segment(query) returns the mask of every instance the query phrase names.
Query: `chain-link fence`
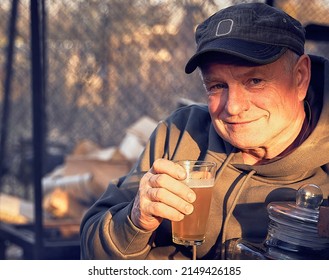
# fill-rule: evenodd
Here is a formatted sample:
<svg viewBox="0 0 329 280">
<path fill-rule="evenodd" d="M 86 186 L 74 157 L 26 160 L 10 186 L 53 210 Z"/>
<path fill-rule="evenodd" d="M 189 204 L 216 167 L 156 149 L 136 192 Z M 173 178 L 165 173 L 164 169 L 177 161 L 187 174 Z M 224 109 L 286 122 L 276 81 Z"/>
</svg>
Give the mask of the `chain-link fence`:
<svg viewBox="0 0 329 280">
<path fill-rule="evenodd" d="M 239 2 L 253 2 L 232 0 L 220 1 L 184 0 L 94 0 L 90 1 L 46 0 L 46 102 L 45 115 L 47 147 L 49 151 L 56 148 L 60 155 L 70 152 L 77 142 L 83 139 L 88 139 L 103 147 L 118 145 L 124 136 L 126 128 L 145 114 L 157 121 L 163 118 L 176 108 L 181 97 L 200 102 L 205 102 L 202 85 L 197 73 L 186 75 L 184 71 L 185 63 L 194 51 L 194 31 L 196 24 L 219 9 Z M 21 0 L 18 5 L 17 30 L 14 51 L 13 71 L 10 94 L 10 106 L 6 146 L 6 156 L 3 160 L 6 174 L 16 174 L 3 186 L 7 192 L 15 192 L 14 184 L 27 184 L 31 157 L 32 124 L 30 42 L 30 29 L 29 0 Z M 270 2 L 283 9 L 306 25 L 312 23 L 324 25 L 328 24 L 329 1 L 313 1 L 279 0 Z M 4 89 L 8 40 L 8 28 L 11 16 L 11 0 L 1 0 L 0 5 L 0 47 L 1 79 L 0 112 L 3 112 Z M 307 46 L 308 50 L 313 53 L 329 56 L 327 42 L 308 41 Z M 61 160 L 53 155 L 48 171 Z M 22 158 L 28 159 L 22 165 Z"/>
</svg>

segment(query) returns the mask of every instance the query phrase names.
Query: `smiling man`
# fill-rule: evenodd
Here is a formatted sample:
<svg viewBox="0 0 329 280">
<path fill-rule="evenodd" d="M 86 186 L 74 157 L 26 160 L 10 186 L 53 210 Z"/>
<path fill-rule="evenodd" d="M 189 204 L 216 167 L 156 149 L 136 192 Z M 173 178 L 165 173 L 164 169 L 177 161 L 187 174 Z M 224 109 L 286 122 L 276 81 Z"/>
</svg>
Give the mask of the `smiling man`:
<svg viewBox="0 0 329 280">
<path fill-rule="evenodd" d="M 183 183 L 186 173 L 174 161 L 179 160 L 204 160 L 216 162 L 217 170 L 205 243 L 197 247 L 197 259 L 227 258 L 234 243 L 238 238 L 261 243 L 266 238 L 269 219 L 266 208 L 270 201 L 295 201 L 297 191 L 303 184 L 316 184 L 321 188 L 325 198 L 329 195 L 329 106 L 328 62 L 325 58 L 304 54 L 305 30 L 299 22 L 280 10 L 261 3 L 251 3 L 232 6 L 218 12 L 199 25 L 196 30 L 196 52 L 187 63 L 184 71 L 188 74 L 198 69 L 205 87 L 205 99 L 207 105 L 192 105 L 178 109 L 158 125 L 136 165 L 128 175 L 114 182 L 110 182 L 107 190 L 84 217 L 81 226 L 81 257 L 85 259 L 192 259 L 192 248 L 174 244 L 171 235 L 171 221 L 179 221 L 193 212 L 193 204 L 196 194 Z"/>
<path fill-rule="evenodd" d="M 259 164 L 286 154 L 299 144 L 307 136 L 309 128 L 304 108 L 304 103 L 310 79 L 310 58 L 306 55 L 298 56 L 288 49 L 277 61 L 264 65 L 251 64 L 241 60 L 225 58 L 216 58 L 215 54 L 200 65 L 203 80 L 208 96 L 208 108 L 216 131 L 222 138 L 241 150 L 244 162 L 248 164 Z"/>
</svg>

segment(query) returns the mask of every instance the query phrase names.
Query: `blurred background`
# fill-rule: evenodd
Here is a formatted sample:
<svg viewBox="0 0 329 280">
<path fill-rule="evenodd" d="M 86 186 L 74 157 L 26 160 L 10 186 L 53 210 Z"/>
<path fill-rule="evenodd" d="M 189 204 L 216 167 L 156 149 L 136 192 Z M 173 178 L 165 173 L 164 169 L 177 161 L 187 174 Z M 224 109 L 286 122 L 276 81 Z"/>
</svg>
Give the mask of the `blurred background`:
<svg viewBox="0 0 329 280">
<path fill-rule="evenodd" d="M 184 71 L 185 64 L 195 50 L 194 33 L 197 24 L 219 9 L 242 2 L 264 2 L 282 9 L 292 16 L 300 20 L 307 30 L 307 41 L 306 48 L 308 53 L 329 57 L 329 0 L 304 1 L 300 0 L 249 1 L 227 0 L 76 0 L 0 0 L 0 132 L 0 259 L 79 259 L 79 223 L 82 214 L 104 190 L 109 180 L 115 179 L 126 173 L 135 162 L 156 123 L 177 108 L 193 102 L 206 102 L 202 85 L 197 72 L 187 76 Z"/>
</svg>

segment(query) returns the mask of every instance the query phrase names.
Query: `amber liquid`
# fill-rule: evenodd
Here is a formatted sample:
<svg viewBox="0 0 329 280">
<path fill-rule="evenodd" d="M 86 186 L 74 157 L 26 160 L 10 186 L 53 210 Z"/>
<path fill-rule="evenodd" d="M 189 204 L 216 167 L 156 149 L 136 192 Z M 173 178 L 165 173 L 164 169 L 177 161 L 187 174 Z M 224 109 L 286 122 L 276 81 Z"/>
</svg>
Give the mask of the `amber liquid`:
<svg viewBox="0 0 329 280">
<path fill-rule="evenodd" d="M 194 210 L 191 215 L 186 215 L 182 221 L 176 222 L 172 222 L 172 226 L 173 242 L 178 244 L 189 245 L 199 245 L 203 243 L 205 239 L 205 235 L 210 206 L 212 191 L 213 189 L 211 184 L 207 186 L 197 186 L 193 187 L 193 190 L 196 194 L 196 200 L 193 204 Z"/>
</svg>

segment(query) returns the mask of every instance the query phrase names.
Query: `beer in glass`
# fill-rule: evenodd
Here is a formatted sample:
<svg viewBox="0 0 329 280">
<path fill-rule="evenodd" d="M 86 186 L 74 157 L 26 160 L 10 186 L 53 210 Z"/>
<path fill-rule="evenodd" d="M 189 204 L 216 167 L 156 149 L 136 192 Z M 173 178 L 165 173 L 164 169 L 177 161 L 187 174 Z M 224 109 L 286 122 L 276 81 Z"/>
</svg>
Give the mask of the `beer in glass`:
<svg viewBox="0 0 329 280">
<path fill-rule="evenodd" d="M 214 184 L 216 164 L 212 162 L 196 161 L 179 161 L 178 163 L 184 167 L 187 173 L 187 178 L 183 181 L 186 185 L 193 189 L 196 195 L 196 201 L 193 203 L 194 209 L 190 215 L 186 215 L 183 220 L 176 222 L 172 221 L 172 237 L 174 243 L 185 245 L 187 246 L 192 245 L 201 245 L 205 240 L 205 235 L 209 213 L 213 188 Z"/>
</svg>

